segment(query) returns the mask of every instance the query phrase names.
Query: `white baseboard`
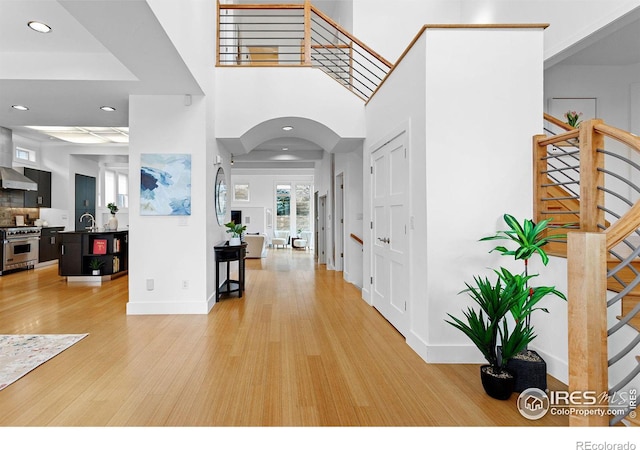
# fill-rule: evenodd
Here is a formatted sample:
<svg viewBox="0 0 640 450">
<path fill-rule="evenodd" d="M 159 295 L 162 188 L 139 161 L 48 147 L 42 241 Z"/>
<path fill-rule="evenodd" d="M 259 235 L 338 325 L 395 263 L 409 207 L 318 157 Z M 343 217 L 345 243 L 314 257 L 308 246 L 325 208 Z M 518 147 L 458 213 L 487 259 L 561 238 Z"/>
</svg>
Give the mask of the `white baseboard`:
<svg viewBox="0 0 640 450">
<path fill-rule="evenodd" d="M 160 302 L 156 301 L 152 302 L 133 302 L 129 301 L 126 306 L 126 315 L 147 315 L 170 314 L 208 314 L 212 306 L 209 306 L 211 302 L 181 301 L 172 301 Z"/>
<path fill-rule="evenodd" d="M 406 340 L 407 344 L 411 348 L 427 363 L 450 363 L 448 364 L 459 363 L 478 364 L 486 363 L 482 355 L 474 345 L 444 345 L 440 346 L 428 345 L 418 336 L 411 332 L 407 336 Z"/>
</svg>

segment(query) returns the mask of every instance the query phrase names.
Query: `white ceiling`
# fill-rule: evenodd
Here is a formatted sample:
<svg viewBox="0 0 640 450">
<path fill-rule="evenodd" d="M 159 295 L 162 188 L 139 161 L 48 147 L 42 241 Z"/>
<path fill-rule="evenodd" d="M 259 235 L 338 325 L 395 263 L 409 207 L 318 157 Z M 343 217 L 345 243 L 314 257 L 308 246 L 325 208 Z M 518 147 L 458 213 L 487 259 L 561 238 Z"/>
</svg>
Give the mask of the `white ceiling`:
<svg viewBox="0 0 640 450">
<path fill-rule="evenodd" d="M 30 125 L 45 126 L 128 127 L 128 99 L 130 94 L 202 94 L 200 88 L 145 1 L 120 1 L 115 8 L 113 0 L 0 0 L 0 124 L 22 134 L 30 134 L 22 127 Z M 31 19 L 41 21 L 51 25 L 53 32 L 45 34 L 35 32 L 26 26 Z M 116 112 L 104 112 L 98 108 L 105 105 L 116 107 Z M 17 104 L 27 106 L 29 111 L 18 111 L 10 107 Z"/>
<path fill-rule="evenodd" d="M 104 0 L 0 0 L 0 126 L 13 129 L 15 133 L 44 139 L 42 134 L 29 130 L 24 126 L 128 127 L 128 97 L 133 94 L 202 94 L 200 88 L 145 1 L 133 0 L 122 1 Z M 235 141 L 223 143 L 233 153 L 236 148 L 238 155 L 256 149 L 260 151 L 237 157 L 246 159 L 248 164 L 288 162 L 312 164 L 324 148 L 333 151 L 348 151 L 358 143 L 343 140 L 333 141 L 335 136 L 313 123 L 301 123 L 296 133 L 286 134 L 273 123 L 252 130 L 250 142 Z M 640 63 L 640 19 L 630 14 L 557 56 L 549 64 L 620 65 Z M 26 26 L 29 20 L 39 20 L 50 25 L 54 30 L 47 34 L 36 33 Z M 29 111 L 16 111 L 10 107 L 16 104 L 29 106 Z M 115 106 L 116 112 L 104 112 L 98 108 L 104 105 Z M 327 1 L 325 7 L 331 9 L 331 1 Z"/>
</svg>

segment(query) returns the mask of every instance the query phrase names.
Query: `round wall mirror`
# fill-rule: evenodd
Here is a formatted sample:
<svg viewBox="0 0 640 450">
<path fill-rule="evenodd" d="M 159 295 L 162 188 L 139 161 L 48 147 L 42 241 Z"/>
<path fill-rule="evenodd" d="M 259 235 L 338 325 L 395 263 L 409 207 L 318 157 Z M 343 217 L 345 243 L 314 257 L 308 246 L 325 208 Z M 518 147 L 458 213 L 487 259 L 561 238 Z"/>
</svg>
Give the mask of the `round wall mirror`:
<svg viewBox="0 0 640 450">
<path fill-rule="evenodd" d="M 217 172 L 215 182 L 215 205 L 217 220 L 220 225 L 224 225 L 225 221 L 226 212 L 227 206 L 227 188 L 225 178 L 224 170 L 220 167 Z"/>
</svg>

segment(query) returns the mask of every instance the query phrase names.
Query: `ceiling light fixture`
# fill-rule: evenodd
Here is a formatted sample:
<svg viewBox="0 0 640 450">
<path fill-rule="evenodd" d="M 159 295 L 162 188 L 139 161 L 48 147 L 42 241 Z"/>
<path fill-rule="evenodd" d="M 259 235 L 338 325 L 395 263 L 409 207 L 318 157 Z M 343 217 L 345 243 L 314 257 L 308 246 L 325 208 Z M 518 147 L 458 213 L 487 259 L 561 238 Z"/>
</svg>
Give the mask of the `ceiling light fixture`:
<svg viewBox="0 0 640 450">
<path fill-rule="evenodd" d="M 12 105 L 12 108 L 21 111 L 25 111 L 29 110 L 29 108 L 23 105 Z"/>
<path fill-rule="evenodd" d="M 38 21 L 29 21 L 27 25 L 33 30 L 42 33 L 48 33 L 52 31 L 52 28 L 46 24 Z"/>
<path fill-rule="evenodd" d="M 230 165 L 233 166 L 234 164 L 233 154 L 231 154 Z"/>
<path fill-rule="evenodd" d="M 283 125 L 282 130 L 286 131 L 290 131 L 293 130 L 293 126 L 284 126 Z"/>
<path fill-rule="evenodd" d="M 283 147 L 282 150 L 284 151 L 288 151 L 289 150 L 288 147 Z"/>
<path fill-rule="evenodd" d="M 101 106 L 100 109 L 107 112 L 113 112 L 117 110 L 113 107 L 109 106 Z"/>
</svg>

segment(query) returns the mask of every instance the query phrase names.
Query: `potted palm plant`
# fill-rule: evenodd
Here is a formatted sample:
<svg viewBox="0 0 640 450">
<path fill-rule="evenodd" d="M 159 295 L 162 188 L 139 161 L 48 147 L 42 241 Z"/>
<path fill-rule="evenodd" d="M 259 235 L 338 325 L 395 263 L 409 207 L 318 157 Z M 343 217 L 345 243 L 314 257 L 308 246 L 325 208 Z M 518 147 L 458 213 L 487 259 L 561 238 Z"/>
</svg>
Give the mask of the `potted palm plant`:
<svg viewBox="0 0 640 450">
<path fill-rule="evenodd" d="M 525 322 L 525 326 L 529 327 L 531 322 L 531 314 L 537 309 L 548 313 L 548 309 L 537 306 L 543 297 L 552 294 L 566 301 L 566 296 L 553 287 L 543 286 L 533 287 L 529 286 L 529 280 L 539 274 L 529 274 L 529 261 L 531 257 L 537 254 L 545 267 L 549 263 L 549 257 L 543 248 L 551 239 L 564 238 L 565 234 L 550 234 L 549 225 L 552 218 L 546 219 L 536 223 L 529 219 L 525 219 L 521 224 L 513 215 L 505 214 L 503 218 L 508 227 L 508 230 L 498 231 L 495 235 L 482 238 L 481 241 L 498 240 L 506 240 L 513 244 L 513 250 L 503 246 L 497 246 L 489 252 L 497 251 L 506 256 L 512 256 L 517 260 L 522 260 L 524 264 L 524 270 L 522 274 L 513 274 L 502 267 L 499 273 L 500 277 L 506 282 L 510 281 L 519 285 L 526 295 L 519 297 L 519 301 L 510 310 L 515 323 Z M 540 355 L 526 346 L 508 361 L 507 366 L 516 376 L 515 391 L 521 392 L 528 388 L 533 387 L 545 390 L 547 386 L 546 377 L 546 363 Z"/>
<path fill-rule="evenodd" d="M 225 224 L 227 228 L 226 232 L 233 234 L 229 241 L 229 245 L 241 245 L 241 239 L 242 233 L 246 230 L 246 226 L 241 224 L 236 224 L 232 221 Z"/>
<path fill-rule="evenodd" d="M 89 267 L 92 271 L 92 275 L 100 275 L 101 271 L 101 267 L 105 264 L 104 263 L 103 261 L 97 258 L 92 258 L 89 262 Z"/>
<path fill-rule="evenodd" d="M 480 351 L 488 364 L 481 366 L 480 371 L 482 385 L 486 393 L 491 397 L 502 400 L 508 399 L 514 390 L 515 376 L 506 368 L 506 363 L 535 337 L 532 328 L 523 322 L 518 322 L 510 331 L 506 318 L 512 308 L 522 301 L 522 296 L 527 294 L 521 288 L 516 279 L 504 279 L 498 275 L 495 284 L 485 277 L 475 276 L 473 284 L 465 283 L 467 288 L 459 293 L 467 293 L 477 305 L 475 308 L 469 306 L 464 313 L 464 319 L 460 319 L 448 313 L 449 318 L 446 322 L 463 332 L 476 346 Z"/>
</svg>

